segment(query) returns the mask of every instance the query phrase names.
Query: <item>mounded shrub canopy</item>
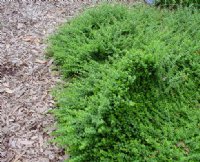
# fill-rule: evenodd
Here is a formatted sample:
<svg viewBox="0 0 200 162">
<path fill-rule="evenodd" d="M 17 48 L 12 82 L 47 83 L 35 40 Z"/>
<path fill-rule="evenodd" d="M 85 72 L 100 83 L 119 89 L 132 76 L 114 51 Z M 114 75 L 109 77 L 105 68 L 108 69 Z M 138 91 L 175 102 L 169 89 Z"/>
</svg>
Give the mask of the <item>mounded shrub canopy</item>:
<svg viewBox="0 0 200 162">
<path fill-rule="evenodd" d="M 101 5 L 85 12 L 60 28 L 56 34 L 50 38 L 50 44 L 48 54 L 55 59 L 55 63 L 64 77 L 67 84 L 55 89 L 54 93 L 57 103 L 58 108 L 53 111 L 57 119 L 57 129 L 54 133 L 55 138 L 54 142 L 65 148 L 71 157 L 69 161 L 78 162 L 86 161 L 97 162 L 125 161 L 130 162 L 153 161 L 200 161 L 200 51 L 200 30 L 198 30 L 200 25 L 200 15 L 199 10 L 186 8 L 179 9 L 175 11 L 161 10 L 140 6 L 129 8 L 119 5 Z"/>
</svg>

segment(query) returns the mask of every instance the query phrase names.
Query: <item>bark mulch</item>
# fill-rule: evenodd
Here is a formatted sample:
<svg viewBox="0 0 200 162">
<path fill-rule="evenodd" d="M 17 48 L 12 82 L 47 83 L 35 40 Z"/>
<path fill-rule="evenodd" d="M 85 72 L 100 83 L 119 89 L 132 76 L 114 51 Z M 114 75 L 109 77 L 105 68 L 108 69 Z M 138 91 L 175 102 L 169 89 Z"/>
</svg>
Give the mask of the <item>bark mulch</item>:
<svg viewBox="0 0 200 162">
<path fill-rule="evenodd" d="M 60 78 L 50 73 L 51 71 L 50 67 L 53 60 L 45 60 L 44 57 L 45 42 L 44 41 L 47 36 L 55 30 L 56 26 L 64 22 L 75 14 L 84 7 L 87 3 L 80 2 L 58 1 L 0 1 L 0 162 L 56 162 L 63 161 L 63 151 L 48 143 L 49 138 L 49 134 L 52 130 L 54 122 L 52 117 L 48 114 L 45 113 L 52 108 L 54 103 L 49 93 L 51 88 Z"/>
</svg>

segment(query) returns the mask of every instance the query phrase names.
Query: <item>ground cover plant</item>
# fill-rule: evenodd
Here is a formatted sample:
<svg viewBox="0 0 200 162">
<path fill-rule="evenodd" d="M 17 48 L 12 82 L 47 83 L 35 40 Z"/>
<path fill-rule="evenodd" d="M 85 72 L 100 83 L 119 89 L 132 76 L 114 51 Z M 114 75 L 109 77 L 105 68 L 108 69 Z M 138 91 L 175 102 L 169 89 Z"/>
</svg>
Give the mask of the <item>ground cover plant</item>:
<svg viewBox="0 0 200 162">
<path fill-rule="evenodd" d="M 88 10 L 60 28 L 57 33 L 50 38 L 50 44 L 48 50 L 48 56 L 53 57 L 58 69 L 62 75 L 66 84 L 59 86 L 55 89 L 53 94 L 57 102 L 57 107 L 53 112 L 57 120 L 57 128 L 53 135 L 55 137 L 54 142 L 66 149 L 66 153 L 70 154 L 69 161 L 74 162 L 89 161 L 96 162 L 100 161 L 104 162 L 113 161 L 160 161 L 200 161 L 200 86 L 199 82 L 200 78 L 200 30 L 198 30 L 200 23 L 200 14 L 198 9 L 182 8 L 175 11 L 161 10 L 145 6 L 137 6 L 130 8 L 120 5 L 110 5 L 107 4 Z"/>
<path fill-rule="evenodd" d="M 186 6 L 191 6 L 200 7 L 200 0 L 157 0 L 153 1 L 158 5 L 171 6 L 177 5 Z"/>
</svg>

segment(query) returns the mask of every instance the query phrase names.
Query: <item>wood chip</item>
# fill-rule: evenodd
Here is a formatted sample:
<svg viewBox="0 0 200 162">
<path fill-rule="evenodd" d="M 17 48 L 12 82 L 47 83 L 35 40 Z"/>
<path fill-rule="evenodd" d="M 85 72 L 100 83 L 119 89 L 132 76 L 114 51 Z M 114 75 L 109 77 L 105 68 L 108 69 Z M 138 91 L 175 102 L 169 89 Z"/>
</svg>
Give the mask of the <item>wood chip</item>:
<svg viewBox="0 0 200 162">
<path fill-rule="evenodd" d="M 21 154 L 17 155 L 13 161 L 11 162 L 21 162 L 19 160 L 25 153 L 25 152 L 24 150 Z"/>
<path fill-rule="evenodd" d="M 35 142 L 33 141 L 22 140 L 18 142 L 23 145 L 29 145 L 29 146 L 33 144 Z"/>
<path fill-rule="evenodd" d="M 6 88 L 3 90 L 7 93 L 12 94 L 14 91 L 8 88 Z"/>
<path fill-rule="evenodd" d="M 47 61 L 38 59 L 35 60 L 36 63 L 45 64 L 47 63 Z"/>
</svg>

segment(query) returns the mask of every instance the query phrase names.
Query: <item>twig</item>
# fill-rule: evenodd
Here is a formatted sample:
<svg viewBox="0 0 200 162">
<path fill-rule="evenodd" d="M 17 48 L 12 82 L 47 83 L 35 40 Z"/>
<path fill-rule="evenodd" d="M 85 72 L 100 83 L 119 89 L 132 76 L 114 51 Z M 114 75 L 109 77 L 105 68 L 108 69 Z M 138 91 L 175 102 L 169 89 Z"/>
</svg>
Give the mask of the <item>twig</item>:
<svg viewBox="0 0 200 162">
<path fill-rule="evenodd" d="M 25 153 L 25 152 L 24 150 L 21 154 L 17 155 L 17 156 L 13 161 L 13 162 L 17 162 Z"/>
</svg>

